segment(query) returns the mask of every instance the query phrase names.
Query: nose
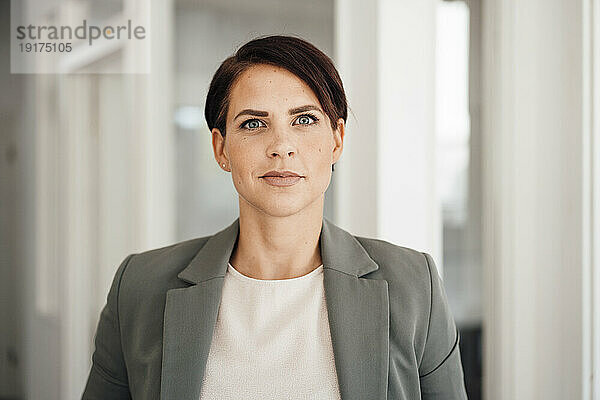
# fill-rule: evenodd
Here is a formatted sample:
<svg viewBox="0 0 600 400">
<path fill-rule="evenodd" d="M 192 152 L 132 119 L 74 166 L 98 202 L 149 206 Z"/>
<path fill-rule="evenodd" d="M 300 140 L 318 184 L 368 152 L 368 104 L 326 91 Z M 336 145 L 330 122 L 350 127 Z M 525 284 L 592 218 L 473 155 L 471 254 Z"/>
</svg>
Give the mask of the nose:
<svg viewBox="0 0 600 400">
<path fill-rule="evenodd" d="M 293 141 L 291 137 L 291 133 L 285 132 L 285 129 L 278 129 L 273 131 L 273 137 L 272 141 L 267 148 L 267 153 L 268 157 L 274 158 L 278 156 L 282 158 L 290 158 L 295 156 L 297 152 L 296 144 Z"/>
</svg>

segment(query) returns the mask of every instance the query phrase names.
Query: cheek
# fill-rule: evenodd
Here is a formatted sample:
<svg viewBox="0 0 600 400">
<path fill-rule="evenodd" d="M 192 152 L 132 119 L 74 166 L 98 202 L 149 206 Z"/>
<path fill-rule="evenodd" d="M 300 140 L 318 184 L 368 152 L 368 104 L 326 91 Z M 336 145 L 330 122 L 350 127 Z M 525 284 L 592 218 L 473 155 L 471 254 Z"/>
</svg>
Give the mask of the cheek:
<svg viewBox="0 0 600 400">
<path fill-rule="evenodd" d="M 256 167 L 260 165 L 260 156 L 264 154 L 264 150 L 259 143 L 252 143 L 252 141 L 247 138 L 242 138 L 238 141 L 230 143 L 229 150 L 230 159 L 234 167 L 234 173 L 233 177 L 238 184 L 243 184 L 246 179 L 251 179 L 256 171 Z"/>
<path fill-rule="evenodd" d="M 328 164 L 330 161 L 331 155 L 331 151 L 329 150 L 332 145 L 331 141 L 326 139 L 322 139 L 324 140 L 320 140 L 312 145 L 310 149 L 310 156 L 314 163 L 319 165 Z"/>
</svg>

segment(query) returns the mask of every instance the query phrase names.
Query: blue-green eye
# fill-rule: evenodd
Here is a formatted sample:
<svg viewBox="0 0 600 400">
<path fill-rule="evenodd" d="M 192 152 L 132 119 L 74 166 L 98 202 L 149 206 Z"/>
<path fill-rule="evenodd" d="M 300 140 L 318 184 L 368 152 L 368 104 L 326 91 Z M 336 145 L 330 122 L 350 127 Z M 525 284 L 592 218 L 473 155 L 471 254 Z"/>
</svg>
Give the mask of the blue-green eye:
<svg viewBox="0 0 600 400">
<path fill-rule="evenodd" d="M 318 119 L 317 117 L 311 114 L 304 114 L 299 116 L 296 120 L 297 121 L 299 125 L 312 125 L 310 124 L 315 123 L 319 120 Z"/>
<path fill-rule="evenodd" d="M 251 119 L 244 122 L 240 125 L 240 128 L 244 128 L 245 127 L 248 129 L 252 130 L 260 128 L 261 126 L 260 124 L 262 123 L 263 125 L 262 126 L 265 126 L 263 122 L 257 119 Z"/>
</svg>

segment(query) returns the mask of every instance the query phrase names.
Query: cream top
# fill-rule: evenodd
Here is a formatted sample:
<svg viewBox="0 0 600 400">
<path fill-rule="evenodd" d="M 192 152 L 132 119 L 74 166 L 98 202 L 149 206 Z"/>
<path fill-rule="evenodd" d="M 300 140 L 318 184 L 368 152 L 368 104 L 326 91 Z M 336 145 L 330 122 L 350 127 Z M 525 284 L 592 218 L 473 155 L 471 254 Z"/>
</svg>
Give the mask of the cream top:
<svg viewBox="0 0 600 400">
<path fill-rule="evenodd" d="M 269 280 L 256 279 L 242 274 L 229 264 L 224 281 L 222 297 L 202 385 L 200 399 L 205 400 L 220 399 L 307 399 L 340 400 L 340 396 L 328 320 L 323 283 L 323 264 L 304 276 L 289 279 Z"/>
</svg>

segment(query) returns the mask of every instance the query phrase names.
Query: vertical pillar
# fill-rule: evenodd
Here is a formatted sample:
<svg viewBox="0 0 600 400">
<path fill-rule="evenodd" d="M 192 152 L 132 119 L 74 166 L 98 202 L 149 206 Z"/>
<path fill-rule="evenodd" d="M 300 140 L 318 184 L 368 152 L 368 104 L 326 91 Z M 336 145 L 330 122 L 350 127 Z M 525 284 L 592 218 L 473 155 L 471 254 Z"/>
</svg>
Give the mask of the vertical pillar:
<svg viewBox="0 0 600 400">
<path fill-rule="evenodd" d="M 336 59 L 346 87 L 350 106 L 357 119 L 349 119 L 344 152 L 340 164 L 336 190 L 336 217 L 339 223 L 356 234 L 376 236 L 392 242 L 430 252 L 437 261 L 441 256 L 441 212 L 435 186 L 434 96 L 435 74 L 435 0 L 378 0 L 370 3 L 353 0 L 338 0 L 336 4 Z"/>
<path fill-rule="evenodd" d="M 159 247 L 172 243 L 175 239 L 176 210 L 175 161 L 175 146 L 174 129 L 172 120 L 173 62 L 174 43 L 173 39 L 174 0 L 131 0 L 131 4 L 137 4 L 139 14 L 145 12 L 145 8 L 149 7 L 149 27 L 147 31 L 150 42 L 150 60 L 136 58 L 133 62 L 150 62 L 150 74 L 138 75 L 134 91 L 136 95 L 132 109 L 136 110 L 134 128 L 140 148 L 134 151 L 140 166 L 137 168 L 138 180 L 135 191 L 141 200 L 138 219 L 139 230 L 142 234 L 138 245 L 141 250 Z"/>
<path fill-rule="evenodd" d="M 585 226 L 590 217 L 586 205 L 589 189 L 586 138 L 588 134 L 584 117 L 585 97 L 586 42 L 584 1 L 534 0 L 526 1 L 483 2 L 483 77 L 484 221 L 483 240 L 486 298 L 484 329 L 484 382 L 486 399 L 583 399 L 589 377 L 586 372 L 591 352 L 588 338 L 590 301 L 587 287 L 589 272 L 586 244 L 589 234 Z"/>
</svg>

